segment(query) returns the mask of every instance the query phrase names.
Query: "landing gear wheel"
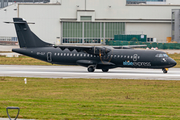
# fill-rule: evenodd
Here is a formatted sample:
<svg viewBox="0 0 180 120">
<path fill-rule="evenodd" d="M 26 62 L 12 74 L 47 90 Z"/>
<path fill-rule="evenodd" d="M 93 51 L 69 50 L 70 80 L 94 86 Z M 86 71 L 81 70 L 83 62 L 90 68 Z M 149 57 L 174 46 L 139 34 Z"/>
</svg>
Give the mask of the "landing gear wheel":
<svg viewBox="0 0 180 120">
<path fill-rule="evenodd" d="M 95 71 L 94 67 L 89 67 L 88 70 L 88 72 L 94 72 Z"/>
<path fill-rule="evenodd" d="M 164 68 L 162 69 L 163 73 L 167 73 L 168 72 L 168 68 Z"/>
<path fill-rule="evenodd" d="M 109 69 L 102 69 L 103 72 L 108 72 Z"/>
</svg>

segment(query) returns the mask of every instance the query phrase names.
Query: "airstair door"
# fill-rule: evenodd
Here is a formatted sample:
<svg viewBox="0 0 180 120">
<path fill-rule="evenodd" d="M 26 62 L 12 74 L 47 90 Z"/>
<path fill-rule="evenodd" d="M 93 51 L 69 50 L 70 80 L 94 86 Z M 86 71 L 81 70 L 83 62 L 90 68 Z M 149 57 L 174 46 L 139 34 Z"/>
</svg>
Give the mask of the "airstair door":
<svg viewBox="0 0 180 120">
<path fill-rule="evenodd" d="M 52 54 L 53 53 L 49 52 L 47 54 L 47 60 L 48 62 L 52 62 Z"/>
</svg>

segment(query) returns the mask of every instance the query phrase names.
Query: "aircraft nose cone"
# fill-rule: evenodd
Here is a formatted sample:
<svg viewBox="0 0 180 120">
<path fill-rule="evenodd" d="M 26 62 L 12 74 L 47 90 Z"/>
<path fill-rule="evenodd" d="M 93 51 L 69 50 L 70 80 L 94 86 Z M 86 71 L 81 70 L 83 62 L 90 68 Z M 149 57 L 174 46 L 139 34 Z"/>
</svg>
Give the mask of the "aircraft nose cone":
<svg viewBox="0 0 180 120">
<path fill-rule="evenodd" d="M 175 60 L 172 59 L 171 58 L 169 63 L 172 67 L 176 65 L 177 64 Z"/>
</svg>

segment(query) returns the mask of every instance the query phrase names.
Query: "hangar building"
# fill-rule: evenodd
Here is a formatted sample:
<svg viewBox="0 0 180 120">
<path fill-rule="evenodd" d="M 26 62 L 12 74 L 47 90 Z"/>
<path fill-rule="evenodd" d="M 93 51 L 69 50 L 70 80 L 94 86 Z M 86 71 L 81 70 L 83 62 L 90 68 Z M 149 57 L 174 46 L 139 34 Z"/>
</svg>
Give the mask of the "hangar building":
<svg viewBox="0 0 180 120">
<path fill-rule="evenodd" d="M 175 24 L 171 24 L 175 21 L 172 17 L 172 13 L 176 12 L 176 10 L 180 9 L 180 0 L 51 0 L 50 3 L 21 3 L 17 5 L 17 17 L 21 17 L 25 19 L 30 22 L 35 22 L 35 25 L 30 25 L 32 31 L 38 36 L 46 42 L 62 44 L 69 43 L 80 43 L 85 44 L 91 43 L 100 44 L 105 43 L 105 40 L 114 40 L 114 35 L 123 34 L 134 34 L 147 35 L 147 38 L 152 38 L 157 42 L 166 42 L 167 37 L 172 37 L 174 41 L 180 42 L 179 28 L 174 32 L 172 29 Z M 178 15 L 176 19 L 178 21 L 180 17 Z M 175 25 L 179 27 L 179 22 Z M 176 33 L 177 35 L 173 35 Z"/>
</svg>

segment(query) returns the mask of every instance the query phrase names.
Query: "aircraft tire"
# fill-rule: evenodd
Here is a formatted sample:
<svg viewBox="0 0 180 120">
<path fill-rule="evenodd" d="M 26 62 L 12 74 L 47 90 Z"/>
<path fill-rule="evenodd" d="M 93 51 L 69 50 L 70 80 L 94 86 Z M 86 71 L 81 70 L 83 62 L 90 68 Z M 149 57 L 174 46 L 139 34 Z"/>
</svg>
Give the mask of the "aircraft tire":
<svg viewBox="0 0 180 120">
<path fill-rule="evenodd" d="M 88 67 L 88 72 L 94 72 L 95 71 L 94 67 Z"/>
<path fill-rule="evenodd" d="M 110 70 L 108 69 L 102 69 L 103 72 L 108 72 Z"/>
<path fill-rule="evenodd" d="M 163 68 L 163 70 L 162 68 L 163 73 L 167 73 L 167 70 Z"/>
</svg>

